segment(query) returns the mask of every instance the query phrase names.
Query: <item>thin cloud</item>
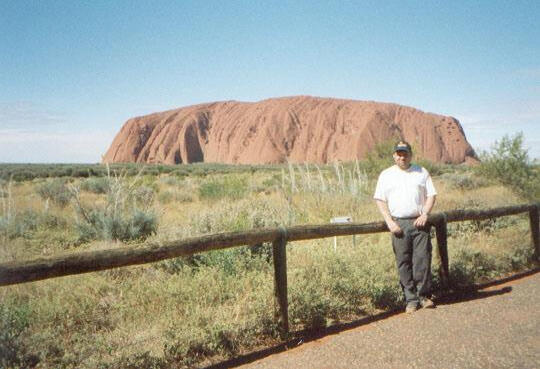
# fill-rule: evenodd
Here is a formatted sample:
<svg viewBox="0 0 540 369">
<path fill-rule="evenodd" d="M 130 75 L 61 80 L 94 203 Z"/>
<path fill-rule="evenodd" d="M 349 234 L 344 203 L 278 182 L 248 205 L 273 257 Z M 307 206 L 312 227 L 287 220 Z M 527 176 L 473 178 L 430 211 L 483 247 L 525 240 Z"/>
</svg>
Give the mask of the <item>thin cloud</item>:
<svg viewBox="0 0 540 369">
<path fill-rule="evenodd" d="M 510 125 L 515 126 L 534 123 L 540 124 L 540 99 L 531 100 L 509 101 L 502 103 L 495 107 L 489 107 L 473 112 L 468 112 L 461 114 L 455 114 L 456 118 L 461 122 L 463 126 L 474 129 L 484 128 L 503 127 L 508 129 Z"/>
<path fill-rule="evenodd" d="M 61 124 L 67 122 L 66 117 L 62 113 L 50 111 L 39 106 L 39 105 L 29 101 L 18 101 L 14 102 L 0 102 L 0 128 L 37 128 Z"/>
<path fill-rule="evenodd" d="M 59 163 L 93 163 L 101 161 L 101 155 L 103 155 L 110 144 L 114 136 L 114 132 L 102 132 L 92 131 L 72 133 L 73 132 L 54 132 L 42 133 L 27 129 L 0 129 L 0 162 Z"/>
<path fill-rule="evenodd" d="M 524 136 L 524 148 L 528 149 L 531 158 L 540 158 L 540 128 L 540 99 L 530 99 L 519 101 L 509 101 L 502 103 L 495 107 L 489 107 L 482 110 L 455 115 L 462 125 L 466 135 L 467 139 L 475 149 L 479 151 L 484 150 L 490 150 L 494 143 L 506 135 L 512 136 L 521 131 Z"/>
</svg>

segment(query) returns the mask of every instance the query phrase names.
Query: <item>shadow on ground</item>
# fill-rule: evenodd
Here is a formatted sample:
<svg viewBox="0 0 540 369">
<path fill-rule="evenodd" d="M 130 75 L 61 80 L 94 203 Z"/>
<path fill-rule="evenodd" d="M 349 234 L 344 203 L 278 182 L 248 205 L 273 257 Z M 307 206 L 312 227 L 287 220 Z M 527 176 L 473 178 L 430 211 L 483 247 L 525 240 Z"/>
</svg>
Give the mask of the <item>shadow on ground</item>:
<svg viewBox="0 0 540 369">
<path fill-rule="evenodd" d="M 317 331 L 307 331 L 305 330 L 292 332 L 290 339 L 278 345 L 272 346 L 205 367 L 202 369 L 211 369 L 230 368 L 235 367 L 253 362 L 274 354 L 279 353 L 311 341 L 352 329 L 394 316 L 403 312 L 402 309 L 399 309 L 374 315 L 350 322 L 337 324 Z M 443 293 L 440 297 L 436 298 L 437 305 L 447 305 L 492 297 L 498 295 L 509 293 L 513 290 L 511 286 L 505 286 L 498 289 L 483 290 L 485 289 L 505 284 L 509 282 L 533 275 L 540 272 L 540 266 L 531 270 L 500 279 L 455 290 L 450 290 Z"/>
</svg>

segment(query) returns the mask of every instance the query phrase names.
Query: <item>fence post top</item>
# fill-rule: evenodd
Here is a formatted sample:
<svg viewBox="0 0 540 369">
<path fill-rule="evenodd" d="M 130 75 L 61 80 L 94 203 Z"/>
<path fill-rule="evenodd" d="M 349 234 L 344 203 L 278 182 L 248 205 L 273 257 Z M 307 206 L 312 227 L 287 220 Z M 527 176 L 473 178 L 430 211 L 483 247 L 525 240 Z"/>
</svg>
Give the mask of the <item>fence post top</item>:
<svg viewBox="0 0 540 369">
<path fill-rule="evenodd" d="M 286 241 L 288 237 L 288 233 L 286 228 L 282 225 L 281 224 L 278 228 L 282 241 Z"/>
<path fill-rule="evenodd" d="M 447 223 L 448 221 L 448 216 L 446 212 L 441 212 L 442 222 Z"/>
</svg>

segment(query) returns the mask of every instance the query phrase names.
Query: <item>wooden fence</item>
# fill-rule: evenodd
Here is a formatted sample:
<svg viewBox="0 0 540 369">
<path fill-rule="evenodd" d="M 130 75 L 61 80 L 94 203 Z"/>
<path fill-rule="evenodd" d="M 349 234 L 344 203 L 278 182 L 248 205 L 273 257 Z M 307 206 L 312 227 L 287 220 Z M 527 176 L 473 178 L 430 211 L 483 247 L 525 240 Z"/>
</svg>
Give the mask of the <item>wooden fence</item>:
<svg viewBox="0 0 540 369">
<path fill-rule="evenodd" d="M 347 235 L 364 234 L 389 231 L 383 221 L 363 224 L 348 223 L 300 226 L 253 230 L 245 232 L 222 233 L 187 239 L 160 243 L 148 243 L 138 247 L 128 246 L 117 249 L 81 252 L 62 256 L 24 261 L 17 261 L 0 264 L 0 286 L 16 284 L 63 276 L 104 270 L 119 267 L 154 262 L 171 258 L 239 246 L 250 245 L 266 242 L 272 242 L 273 252 L 276 317 L 280 331 L 284 336 L 289 332 L 288 315 L 287 280 L 286 248 L 287 242 Z M 526 204 L 515 206 L 503 207 L 484 210 L 457 210 L 429 215 L 428 222 L 435 227 L 438 252 L 441 262 L 440 275 L 443 286 L 449 287 L 450 283 L 447 238 L 447 223 L 470 220 L 480 220 L 528 212 L 535 260 L 540 257 L 539 204 Z"/>
</svg>

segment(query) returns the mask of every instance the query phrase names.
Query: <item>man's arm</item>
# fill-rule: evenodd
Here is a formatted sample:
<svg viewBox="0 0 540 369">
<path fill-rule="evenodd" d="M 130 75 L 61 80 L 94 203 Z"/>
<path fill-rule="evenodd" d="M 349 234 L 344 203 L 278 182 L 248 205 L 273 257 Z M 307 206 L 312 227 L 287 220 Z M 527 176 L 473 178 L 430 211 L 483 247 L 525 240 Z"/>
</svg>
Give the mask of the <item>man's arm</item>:
<svg viewBox="0 0 540 369">
<path fill-rule="evenodd" d="M 433 207 L 435 202 L 436 196 L 437 195 L 428 196 L 422 210 L 422 214 L 414 221 L 414 225 L 417 227 L 423 227 L 427 222 L 427 218 Z"/>
<path fill-rule="evenodd" d="M 382 200 L 376 199 L 375 200 L 375 201 L 379 210 L 383 217 L 389 229 L 392 233 L 397 235 L 401 233 L 402 233 L 402 231 L 400 227 L 392 218 L 386 202 Z"/>
</svg>

